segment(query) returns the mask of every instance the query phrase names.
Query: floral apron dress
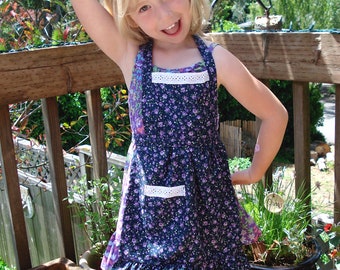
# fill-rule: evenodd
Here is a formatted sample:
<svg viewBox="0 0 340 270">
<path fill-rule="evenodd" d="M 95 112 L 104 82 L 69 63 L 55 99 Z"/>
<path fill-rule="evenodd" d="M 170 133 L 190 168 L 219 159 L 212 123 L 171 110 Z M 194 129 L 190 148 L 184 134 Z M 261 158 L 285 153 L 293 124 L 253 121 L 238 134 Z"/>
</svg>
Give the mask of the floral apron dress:
<svg viewBox="0 0 340 270">
<path fill-rule="evenodd" d="M 212 53 L 216 44 L 207 47 L 201 38 L 193 36 L 203 60 L 188 68 L 165 70 L 152 65 L 152 42 L 142 45 L 136 58 L 133 78 L 129 92 L 129 104 L 132 133 L 132 142 L 129 149 L 123 182 L 122 201 L 116 233 L 112 236 L 102 261 L 102 269 L 166 270 L 189 269 L 217 269 L 236 270 L 249 269 L 249 264 L 242 250 L 241 237 L 244 241 L 248 236 L 257 237 L 253 234 L 242 233 L 239 205 L 230 178 L 226 150 L 219 137 L 219 123 L 217 103 L 217 86 L 216 71 Z M 241 213 L 245 219 L 250 217 Z"/>
</svg>

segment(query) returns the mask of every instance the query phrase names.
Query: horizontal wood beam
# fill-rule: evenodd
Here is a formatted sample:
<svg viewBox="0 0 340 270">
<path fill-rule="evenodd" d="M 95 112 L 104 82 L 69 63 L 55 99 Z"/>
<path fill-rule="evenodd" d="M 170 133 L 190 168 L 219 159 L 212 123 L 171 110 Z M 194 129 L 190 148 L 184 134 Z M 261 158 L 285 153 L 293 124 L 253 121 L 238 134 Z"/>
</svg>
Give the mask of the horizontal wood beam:
<svg viewBox="0 0 340 270">
<path fill-rule="evenodd" d="M 303 82 L 312 82 L 339 83 L 340 79 L 340 35 L 321 32 L 299 33 L 283 33 L 261 32 L 251 32 L 247 33 L 225 33 L 211 35 L 213 40 L 228 49 L 240 59 L 247 67 L 253 75 L 260 79 L 268 79 L 291 80 Z"/>
<path fill-rule="evenodd" d="M 125 82 L 118 67 L 105 55 L 100 51 L 96 45 L 92 43 L 79 45 L 64 46 L 42 49 L 31 51 L 25 51 L 14 53 L 0 54 L 0 97 L 1 95 L 0 104 L 11 104 L 28 100 L 33 100 L 64 95 L 68 93 L 73 93 L 123 83 Z"/>
<path fill-rule="evenodd" d="M 123 83 L 124 79 L 118 67 L 100 51 L 96 45 L 92 43 L 78 45 L 54 47 L 35 50 L 0 54 L 0 104 L 10 104 L 28 100 L 33 100 L 61 95 Z M 293 80 L 304 82 L 340 83 L 340 35 L 325 32 L 293 33 L 248 32 L 250 33 L 218 33 L 210 34 L 212 40 L 227 48 L 243 62 L 255 76 L 261 79 L 270 79 Z"/>
</svg>

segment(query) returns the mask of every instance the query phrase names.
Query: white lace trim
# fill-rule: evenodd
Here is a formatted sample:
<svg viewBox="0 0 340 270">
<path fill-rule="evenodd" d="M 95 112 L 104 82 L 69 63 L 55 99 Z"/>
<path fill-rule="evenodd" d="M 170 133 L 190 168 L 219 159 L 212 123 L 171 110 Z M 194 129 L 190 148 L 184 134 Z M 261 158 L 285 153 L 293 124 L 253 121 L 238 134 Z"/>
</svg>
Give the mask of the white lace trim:
<svg viewBox="0 0 340 270">
<path fill-rule="evenodd" d="M 157 186 L 145 185 L 144 188 L 144 195 L 147 196 L 151 197 L 170 198 L 180 196 L 185 196 L 185 186 L 183 185 L 173 187 Z"/>
<path fill-rule="evenodd" d="M 183 73 L 159 72 L 152 72 L 152 81 L 153 83 L 174 84 L 188 84 L 203 83 L 207 81 L 209 81 L 209 75 L 207 71 L 201 71 L 203 72 Z"/>
</svg>

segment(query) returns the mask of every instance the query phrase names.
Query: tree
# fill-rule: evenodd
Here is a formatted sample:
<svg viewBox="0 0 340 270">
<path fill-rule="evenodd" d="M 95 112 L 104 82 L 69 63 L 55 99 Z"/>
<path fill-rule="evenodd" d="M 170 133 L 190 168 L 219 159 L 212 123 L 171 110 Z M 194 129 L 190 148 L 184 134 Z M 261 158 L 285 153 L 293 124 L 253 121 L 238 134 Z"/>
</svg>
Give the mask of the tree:
<svg viewBox="0 0 340 270">
<path fill-rule="evenodd" d="M 272 0 L 273 7 L 270 11 L 271 14 L 282 15 L 283 17 L 283 28 L 295 30 L 312 29 L 340 29 L 340 2 L 337 0 L 297 0 Z M 253 2 L 249 5 L 250 11 L 249 20 L 253 21 L 256 16 L 263 16 L 263 9 L 258 4 Z"/>
</svg>

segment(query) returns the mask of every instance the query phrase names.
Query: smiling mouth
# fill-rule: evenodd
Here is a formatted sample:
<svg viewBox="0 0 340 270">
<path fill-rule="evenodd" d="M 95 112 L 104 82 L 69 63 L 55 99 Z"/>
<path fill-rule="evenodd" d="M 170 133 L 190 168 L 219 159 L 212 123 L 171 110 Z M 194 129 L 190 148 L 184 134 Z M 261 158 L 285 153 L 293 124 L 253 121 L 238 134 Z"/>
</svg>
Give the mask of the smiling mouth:
<svg viewBox="0 0 340 270">
<path fill-rule="evenodd" d="M 180 29 L 180 20 L 179 20 L 163 30 L 163 32 L 169 35 L 173 35 L 177 33 Z"/>
</svg>

